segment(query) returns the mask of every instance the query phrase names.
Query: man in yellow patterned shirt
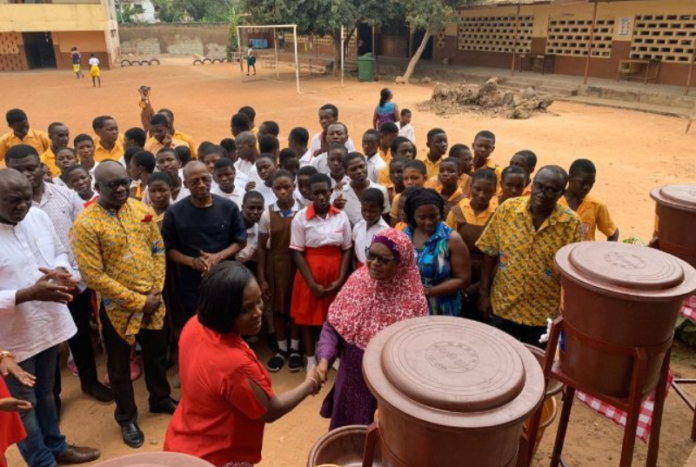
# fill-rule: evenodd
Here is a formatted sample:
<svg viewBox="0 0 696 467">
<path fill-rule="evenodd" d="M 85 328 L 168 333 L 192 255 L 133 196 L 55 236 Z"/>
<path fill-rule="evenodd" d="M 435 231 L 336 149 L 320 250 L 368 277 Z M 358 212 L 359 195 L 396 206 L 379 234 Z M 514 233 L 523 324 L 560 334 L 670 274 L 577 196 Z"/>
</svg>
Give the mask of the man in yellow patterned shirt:
<svg viewBox="0 0 696 467">
<path fill-rule="evenodd" d="M 131 447 L 141 447 L 145 438 L 137 423 L 137 408 L 130 376 L 130 349 L 137 342 L 142 346 L 146 383 L 149 393 L 149 411 L 155 413 L 173 413 L 177 404 L 171 397 L 166 374 L 167 334 L 163 328 L 165 312 L 161 294 L 165 278 L 165 252 L 163 242 L 151 208 L 128 196 L 131 179 L 127 177 L 126 170 L 118 162 L 109 160 L 100 163 L 95 173 L 98 201 L 82 212 L 75 222 L 71 234 L 71 244 L 82 276 L 89 287 L 101 295 L 103 304 L 100 314 L 103 336 L 108 357 L 107 368 L 116 404 L 115 419 L 121 426 L 124 442 Z"/>
<path fill-rule="evenodd" d="M 4 160 L 6 152 L 12 147 L 22 144 L 31 146 L 35 148 L 40 155 L 50 148 L 49 136 L 44 132 L 30 128 L 26 113 L 20 109 L 10 109 L 6 115 L 6 120 L 8 125 L 12 131 L 1 136 L 0 139 L 0 167 L 4 167 Z"/>
<path fill-rule="evenodd" d="M 565 191 L 569 175 L 559 166 L 546 166 L 539 170 L 533 184 L 531 197 L 511 198 L 498 208 L 476 245 L 485 255 L 481 272 L 479 310 L 485 317 L 492 317 L 492 324 L 522 342 L 541 347 L 539 339 L 546 330 L 546 320 L 555 318 L 559 311 L 561 291 L 560 276 L 554 269 L 554 256 L 562 246 L 582 240 L 581 221 L 570 209 L 558 205 L 558 201 Z"/>
</svg>

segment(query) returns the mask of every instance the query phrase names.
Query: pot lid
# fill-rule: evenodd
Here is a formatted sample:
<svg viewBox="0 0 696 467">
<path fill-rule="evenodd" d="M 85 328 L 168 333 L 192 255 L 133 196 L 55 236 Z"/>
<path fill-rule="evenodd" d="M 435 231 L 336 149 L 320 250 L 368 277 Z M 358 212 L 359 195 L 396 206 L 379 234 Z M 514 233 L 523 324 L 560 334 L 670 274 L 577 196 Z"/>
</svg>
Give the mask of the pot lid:
<svg viewBox="0 0 696 467">
<path fill-rule="evenodd" d="M 630 298 L 668 298 L 691 293 L 696 286 L 696 271 L 683 261 L 671 255 L 655 249 L 613 242 L 583 242 L 567 245 L 559 250 L 556 255 L 556 264 L 565 276 L 613 295 L 621 295 Z"/>
<path fill-rule="evenodd" d="M 537 406 L 544 394 L 544 380 L 540 366 L 532 354 L 521 344 L 502 332 L 490 326 L 455 317 L 421 317 L 400 322 L 380 332 L 367 347 L 363 363 L 366 380 L 377 398 L 413 417 L 440 425 L 466 427 L 483 427 L 510 423 L 523 418 Z"/>
<path fill-rule="evenodd" d="M 651 197 L 657 201 L 672 207 L 685 210 L 696 211 L 696 185 L 690 185 L 682 184 L 680 185 L 670 185 L 653 189 L 651 192 Z"/>
</svg>

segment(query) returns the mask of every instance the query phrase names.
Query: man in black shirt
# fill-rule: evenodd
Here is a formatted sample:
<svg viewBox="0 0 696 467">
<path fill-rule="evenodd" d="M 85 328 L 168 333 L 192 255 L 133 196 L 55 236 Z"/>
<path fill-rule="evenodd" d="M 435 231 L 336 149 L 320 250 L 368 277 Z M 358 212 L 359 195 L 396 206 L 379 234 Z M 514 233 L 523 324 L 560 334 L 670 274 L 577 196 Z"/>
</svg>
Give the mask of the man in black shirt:
<svg viewBox="0 0 696 467">
<path fill-rule="evenodd" d="M 204 275 L 221 261 L 230 260 L 245 246 L 247 235 L 243 218 L 236 204 L 231 201 L 210 193 L 212 179 L 206 165 L 194 160 L 184 167 L 184 184 L 191 193 L 190 197 L 184 199 L 168 208 L 164 218 L 162 233 L 169 259 L 179 265 L 181 271 L 178 291 L 188 319 L 195 314 L 198 296 L 198 288 Z"/>
</svg>

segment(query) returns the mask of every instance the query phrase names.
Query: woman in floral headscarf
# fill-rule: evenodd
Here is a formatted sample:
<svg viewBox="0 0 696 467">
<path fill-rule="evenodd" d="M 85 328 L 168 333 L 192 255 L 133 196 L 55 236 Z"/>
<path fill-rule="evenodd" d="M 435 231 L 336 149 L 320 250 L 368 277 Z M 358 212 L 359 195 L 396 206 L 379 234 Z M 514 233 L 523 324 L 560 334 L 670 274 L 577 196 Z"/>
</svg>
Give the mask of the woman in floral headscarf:
<svg viewBox="0 0 696 467">
<path fill-rule="evenodd" d="M 397 230 L 389 228 L 382 231 L 374 238 L 366 253 L 366 265 L 352 274 L 330 307 L 327 321 L 323 327 L 318 346 L 317 356 L 320 363 L 317 369 L 322 382 L 326 381 L 326 375 L 338 356 L 341 362 L 334 386 L 323 403 L 320 415 L 331 420 L 330 429 L 353 424 L 368 425 L 373 421 L 377 403 L 363 380 L 362 363 L 365 348 L 376 334 L 390 325 L 403 320 L 428 314 L 428 308 L 415 260 L 413 247 L 407 236 Z"/>
</svg>

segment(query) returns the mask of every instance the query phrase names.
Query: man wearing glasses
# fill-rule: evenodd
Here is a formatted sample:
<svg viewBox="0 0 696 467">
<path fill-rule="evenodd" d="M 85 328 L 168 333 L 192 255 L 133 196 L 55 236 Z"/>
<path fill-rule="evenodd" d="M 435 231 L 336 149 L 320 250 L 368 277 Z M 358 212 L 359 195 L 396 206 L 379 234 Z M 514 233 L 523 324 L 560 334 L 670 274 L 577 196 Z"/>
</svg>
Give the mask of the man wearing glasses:
<svg viewBox="0 0 696 467">
<path fill-rule="evenodd" d="M 163 242 L 151 208 L 129 196 L 129 187 L 132 180 L 127 177 L 125 168 L 115 161 L 109 160 L 100 163 L 95 172 L 96 188 L 99 193 L 98 201 L 89 207 L 76 219 L 71 234 L 71 244 L 81 273 L 88 286 L 102 296 L 100 319 L 108 358 L 107 368 L 116 404 L 115 418 L 121 427 L 124 442 L 135 449 L 144 443 L 144 436 L 137 424 L 137 408 L 130 376 L 130 349 L 137 342 L 142 346 L 146 384 L 149 392 L 149 410 L 153 413 L 173 413 L 177 404 L 171 397 L 166 374 L 167 336 L 163 329 L 165 310 L 161 294 L 165 278 L 165 256 Z"/>
<path fill-rule="evenodd" d="M 203 162 L 191 161 L 184 169 L 184 185 L 192 195 L 169 207 L 165 214 L 162 229 L 168 259 L 179 265 L 180 277 L 177 291 L 188 319 L 196 313 L 199 286 L 205 274 L 221 261 L 232 260 L 246 245 L 247 235 L 245 223 L 238 207 L 234 202 L 210 193 L 212 176 Z"/>
<path fill-rule="evenodd" d="M 558 200 L 563 196 L 568 182 L 568 174 L 559 166 L 546 166 L 539 170 L 533 182 L 531 196 L 510 199 L 498 208 L 476 245 L 485 255 L 481 273 L 479 311 L 486 317 L 491 319 L 493 325 L 523 342 L 540 347 L 539 338 L 546 332 L 547 318 L 553 319 L 558 315 L 560 303 L 560 277 L 554 268 L 554 258 L 557 251 L 567 244 L 582 241 L 581 221 L 577 215 L 569 209 L 558 204 Z"/>
</svg>

